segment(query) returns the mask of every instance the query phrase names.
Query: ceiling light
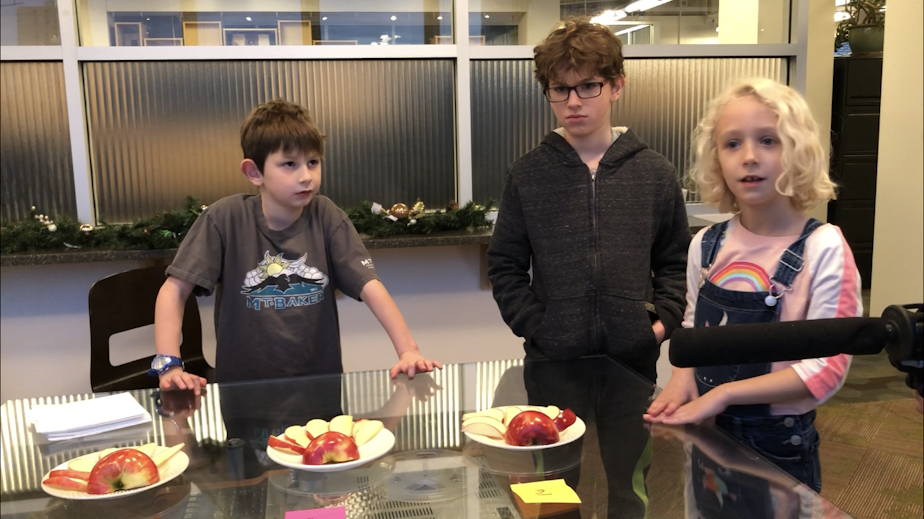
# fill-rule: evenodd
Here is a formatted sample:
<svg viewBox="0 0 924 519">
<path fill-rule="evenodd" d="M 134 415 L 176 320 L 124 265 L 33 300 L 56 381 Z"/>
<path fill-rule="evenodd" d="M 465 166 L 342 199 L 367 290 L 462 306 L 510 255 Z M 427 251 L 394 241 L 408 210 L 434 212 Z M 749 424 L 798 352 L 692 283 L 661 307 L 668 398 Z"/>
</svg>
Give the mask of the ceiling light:
<svg viewBox="0 0 924 519">
<path fill-rule="evenodd" d="M 626 12 L 623 10 L 606 10 L 598 16 L 591 18 L 590 22 L 604 25 L 615 25 L 615 22 L 627 16 Z"/>
<path fill-rule="evenodd" d="M 485 13 L 484 18 L 489 19 L 490 17 L 490 15 L 486 14 Z"/>
<path fill-rule="evenodd" d="M 396 21 L 397 19 L 397 17 L 395 16 L 391 16 L 391 18 L 389 18 L 393 21 Z"/>
<path fill-rule="evenodd" d="M 617 36 L 621 35 L 626 34 L 650 27 L 650 25 L 643 24 L 639 24 L 615 33 Z"/>
<path fill-rule="evenodd" d="M 639 0 L 628 5 L 624 10 L 628 13 L 639 11 L 644 11 L 667 3 L 672 0 Z"/>
<path fill-rule="evenodd" d="M 252 21 L 252 18 L 249 16 L 247 16 L 245 17 L 246 21 Z"/>
<path fill-rule="evenodd" d="M 322 16 L 322 21 L 325 21 L 329 18 L 325 16 L 323 18 Z"/>
<path fill-rule="evenodd" d="M 441 15 L 439 16 L 437 16 L 437 20 L 442 20 L 443 18 Z"/>
</svg>

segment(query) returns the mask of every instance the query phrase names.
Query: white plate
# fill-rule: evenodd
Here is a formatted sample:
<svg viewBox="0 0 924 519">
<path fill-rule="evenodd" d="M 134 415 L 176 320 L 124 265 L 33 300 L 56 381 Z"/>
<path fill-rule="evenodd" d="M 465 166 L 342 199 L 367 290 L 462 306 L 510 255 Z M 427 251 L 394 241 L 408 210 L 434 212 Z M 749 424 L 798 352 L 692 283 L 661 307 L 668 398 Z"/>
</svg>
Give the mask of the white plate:
<svg viewBox="0 0 924 519">
<path fill-rule="evenodd" d="M 160 478 L 158 482 L 147 486 L 113 492 L 105 494 L 90 494 L 83 492 L 55 488 L 42 484 L 42 489 L 50 495 L 64 499 L 81 500 L 101 500 L 118 498 L 136 494 L 161 486 L 183 473 L 189 465 L 189 457 L 185 452 L 179 451 L 169 459 L 163 467 L 159 467 Z M 69 461 L 59 465 L 51 470 L 65 470 Z M 155 453 L 164 451 L 168 448 L 159 446 Z M 43 476 L 43 481 L 48 478 L 50 471 Z"/>
<path fill-rule="evenodd" d="M 391 450 L 395 443 L 395 436 L 390 430 L 383 428 L 375 437 L 365 444 L 359 447 L 360 459 L 341 463 L 332 463 L 320 465 L 307 465 L 302 462 L 302 455 L 287 453 L 272 447 L 267 447 L 267 453 L 270 459 L 283 466 L 290 468 L 312 472 L 334 472 L 358 467 L 383 456 Z"/>
<path fill-rule="evenodd" d="M 496 439 L 481 435 L 462 431 L 471 440 L 486 445 L 512 451 L 531 451 L 540 450 L 558 447 L 572 442 L 583 436 L 586 431 L 586 425 L 580 417 L 576 417 L 576 421 L 570 426 L 560 433 L 559 441 L 553 444 L 545 445 L 521 446 L 508 445 L 503 439 Z"/>
</svg>

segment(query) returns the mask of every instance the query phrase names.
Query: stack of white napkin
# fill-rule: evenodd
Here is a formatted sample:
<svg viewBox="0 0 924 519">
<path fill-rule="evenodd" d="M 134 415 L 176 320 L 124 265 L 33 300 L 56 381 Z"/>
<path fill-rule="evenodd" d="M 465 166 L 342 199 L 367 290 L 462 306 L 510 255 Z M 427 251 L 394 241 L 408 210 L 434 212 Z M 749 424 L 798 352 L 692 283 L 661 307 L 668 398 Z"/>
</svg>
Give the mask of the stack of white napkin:
<svg viewBox="0 0 924 519">
<path fill-rule="evenodd" d="M 151 415 L 128 392 L 119 394 L 58 405 L 38 405 L 27 411 L 28 420 L 35 426 L 35 432 L 46 436 L 49 441 L 57 441 L 73 439 L 119 429 L 153 421 Z"/>
</svg>

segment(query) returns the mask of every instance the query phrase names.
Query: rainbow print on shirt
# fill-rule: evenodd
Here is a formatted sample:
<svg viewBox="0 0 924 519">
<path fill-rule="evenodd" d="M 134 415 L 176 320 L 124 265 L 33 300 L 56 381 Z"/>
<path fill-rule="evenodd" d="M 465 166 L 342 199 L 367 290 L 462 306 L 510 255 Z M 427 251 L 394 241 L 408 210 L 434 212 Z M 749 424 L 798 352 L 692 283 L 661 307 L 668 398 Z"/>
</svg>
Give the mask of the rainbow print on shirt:
<svg viewBox="0 0 924 519">
<path fill-rule="evenodd" d="M 748 262 L 733 262 L 718 272 L 711 278 L 711 282 L 715 285 L 723 289 L 746 292 L 764 292 L 769 291 L 771 283 L 769 276 L 763 268 L 756 264 Z"/>
</svg>

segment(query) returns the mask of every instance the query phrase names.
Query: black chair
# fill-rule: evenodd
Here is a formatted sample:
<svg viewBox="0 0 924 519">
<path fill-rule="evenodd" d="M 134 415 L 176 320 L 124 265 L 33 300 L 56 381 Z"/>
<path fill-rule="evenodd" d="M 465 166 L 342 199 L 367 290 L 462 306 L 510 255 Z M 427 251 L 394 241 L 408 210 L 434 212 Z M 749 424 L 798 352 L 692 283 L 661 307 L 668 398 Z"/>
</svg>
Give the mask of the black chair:
<svg viewBox="0 0 924 519">
<path fill-rule="evenodd" d="M 110 337 L 118 333 L 154 324 L 156 297 L 166 278 L 164 266 L 159 266 L 128 271 L 106 277 L 94 283 L 89 292 L 89 310 L 91 345 L 91 363 L 90 376 L 92 391 L 105 392 L 158 387 L 158 378 L 147 375 L 154 355 L 116 366 L 110 363 Z M 202 350 L 202 329 L 196 297 L 190 295 L 185 307 L 180 351 L 187 371 L 206 378 L 210 382 L 214 381 L 214 370 L 205 360 Z"/>
</svg>

